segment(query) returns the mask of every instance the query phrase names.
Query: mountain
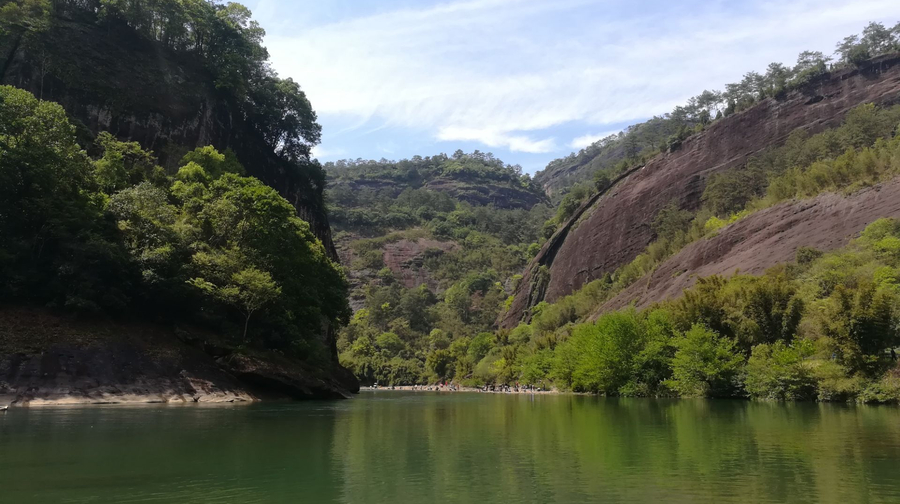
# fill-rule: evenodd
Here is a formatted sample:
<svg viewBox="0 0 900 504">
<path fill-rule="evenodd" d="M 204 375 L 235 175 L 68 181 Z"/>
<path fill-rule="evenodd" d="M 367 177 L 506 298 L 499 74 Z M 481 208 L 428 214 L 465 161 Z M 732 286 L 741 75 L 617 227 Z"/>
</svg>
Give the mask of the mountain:
<svg viewBox="0 0 900 504">
<path fill-rule="evenodd" d="M 356 309 L 363 308 L 364 288 L 386 266 L 405 288 L 412 289 L 424 285 L 439 295 L 447 288 L 447 281 L 441 281 L 425 264 L 427 256 L 457 253 L 463 249 L 468 227 L 492 236 L 506 245 L 529 245 L 538 240 L 535 228 L 542 224 L 549 202 L 540 189 L 516 166 L 507 165 L 489 153 L 459 151 L 450 156 L 445 154 L 394 161 L 340 161 L 324 165 L 328 175 L 327 198 L 340 256 L 351 280 L 351 304 Z M 512 274 L 505 273 L 502 281 Z"/>
<path fill-rule="evenodd" d="M 351 284 L 351 305 L 356 313 L 348 327 L 342 331 L 338 343 L 342 361 L 365 383 L 385 382 L 402 377 L 406 382 L 420 381 L 425 374 L 424 364 L 428 353 L 475 334 L 488 332 L 514 285 L 517 274 L 537 250 L 541 229 L 551 213 L 546 196 L 518 166 L 509 166 L 489 153 L 458 151 L 451 155 L 419 156 L 399 161 L 341 161 L 325 165 L 329 178 L 327 196 L 339 253 Z"/>
<path fill-rule="evenodd" d="M 0 52 L 4 57 L 0 82 L 27 90 L 41 99 L 60 103 L 79 129 L 81 142 L 88 147 L 99 132 L 110 132 L 122 141 L 134 141 L 155 154 L 163 167 L 172 171 L 184 154 L 196 148 L 211 145 L 222 151 L 232 149 L 250 174 L 277 190 L 294 205 L 301 217 L 308 222 L 331 254 L 335 257 L 323 196 L 325 175 L 319 163 L 305 159 L 290 159 L 276 154 L 277 142 L 267 138 L 233 91 L 222 87 L 199 51 L 174 49 L 144 35 L 123 18 L 101 18 L 99 3 L 63 1 L 52 10 L 52 19 L 39 29 L 20 32 L 8 29 L 0 45 Z"/>
<path fill-rule="evenodd" d="M 686 139 L 679 150 L 660 154 L 629 173 L 615 184 L 587 200 L 544 246 L 526 270 L 509 311 L 501 318 L 501 327 L 513 327 L 528 314 L 528 310 L 543 301 L 553 302 L 629 263 L 645 250 L 657 237 L 652 225 L 659 212 L 671 204 L 688 211 L 700 209 L 706 183 L 716 174 L 744 166 L 750 158 L 785 142 L 794 131 L 802 131 L 813 134 L 838 125 L 852 108 L 865 103 L 892 104 L 900 99 L 900 56 L 890 55 L 869 61 L 862 65 L 828 74 L 802 88 L 778 98 L 768 98 L 748 109 L 715 122 L 705 130 Z"/>
<path fill-rule="evenodd" d="M 250 399 L 261 397 L 349 397 L 359 382 L 337 363 L 336 331 L 349 317 L 346 282 L 339 268 L 324 200 L 325 172 L 309 155 L 322 134 L 314 111 L 297 83 L 272 71 L 262 40 L 264 33 L 242 4 L 209 2 L 169 3 L 34 0 L 0 2 L 0 52 L 3 56 L 0 93 L 3 135 L 18 141 L 2 143 L 0 223 L 0 317 L 9 323 L 0 343 L 0 392 L 22 402 L 64 402 Z M 49 352 L 59 357 L 57 362 L 39 358 Z M 30 253 L 32 243 L 41 243 L 40 253 Z M 42 333 L 47 323 L 62 329 Z"/>
</svg>

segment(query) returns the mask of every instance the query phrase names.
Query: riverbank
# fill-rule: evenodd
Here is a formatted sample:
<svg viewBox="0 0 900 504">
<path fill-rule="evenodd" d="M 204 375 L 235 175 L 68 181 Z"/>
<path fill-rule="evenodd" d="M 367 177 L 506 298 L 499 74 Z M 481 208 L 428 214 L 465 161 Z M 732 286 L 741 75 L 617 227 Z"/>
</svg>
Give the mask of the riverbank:
<svg viewBox="0 0 900 504">
<path fill-rule="evenodd" d="M 366 387 L 361 387 L 360 391 L 367 391 L 371 392 L 382 391 L 399 391 L 422 392 L 435 392 L 458 393 L 458 392 L 471 393 L 501 394 L 544 395 L 575 394 L 570 392 L 562 392 L 556 389 L 548 390 L 528 390 L 521 388 L 517 391 L 514 387 L 507 391 L 498 390 L 492 391 L 485 391 L 480 388 L 474 387 L 454 387 L 434 385 L 430 386 L 410 386 Z"/>
<path fill-rule="evenodd" d="M 66 406 L 73 405 L 181 403 L 245 403 L 277 399 L 326 399 L 349 398 L 355 390 L 343 369 L 325 370 L 312 368 L 304 363 L 273 352 L 259 352 L 229 348 L 212 334 L 188 328 L 174 328 L 156 324 L 70 317 L 40 308 L 0 307 L 0 406 Z"/>
</svg>

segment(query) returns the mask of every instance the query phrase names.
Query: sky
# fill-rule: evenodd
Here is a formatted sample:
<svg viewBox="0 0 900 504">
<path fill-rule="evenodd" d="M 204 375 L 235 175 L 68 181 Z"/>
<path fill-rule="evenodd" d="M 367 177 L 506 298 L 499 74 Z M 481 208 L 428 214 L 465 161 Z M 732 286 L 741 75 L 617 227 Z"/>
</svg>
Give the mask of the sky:
<svg viewBox="0 0 900 504">
<path fill-rule="evenodd" d="M 243 0 L 268 33 L 265 42 L 278 75 L 296 79 L 308 96 L 323 128 L 322 142 L 313 153 L 322 162 L 344 159 L 397 159 L 479 149 L 533 173 L 544 168 L 551 160 L 563 157 L 629 125 L 665 113 L 706 89 L 720 89 L 751 71 L 763 71 L 771 61 L 793 64 L 801 50 L 818 50 L 830 55 L 841 38 L 859 32 L 871 20 L 892 26 L 900 20 L 898 0 L 678 0 L 280 0 Z"/>
</svg>

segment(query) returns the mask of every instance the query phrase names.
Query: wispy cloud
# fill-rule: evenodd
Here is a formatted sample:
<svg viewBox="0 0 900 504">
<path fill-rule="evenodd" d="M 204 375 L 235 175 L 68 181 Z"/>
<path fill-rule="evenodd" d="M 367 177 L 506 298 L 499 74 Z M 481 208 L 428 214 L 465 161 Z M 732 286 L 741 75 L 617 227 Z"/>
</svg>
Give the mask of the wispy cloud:
<svg viewBox="0 0 900 504">
<path fill-rule="evenodd" d="M 598 141 L 611 135 L 619 133 L 621 130 L 611 130 L 606 132 L 597 134 L 587 134 L 575 138 L 569 143 L 569 147 L 578 150 L 585 148 Z"/>
<path fill-rule="evenodd" d="M 484 129 L 451 126 L 441 128 L 437 134 L 437 139 L 444 141 L 455 141 L 478 142 L 490 147 L 503 147 L 513 152 L 538 153 L 553 152 L 556 148 L 554 138 L 548 138 L 536 140 L 524 135 L 512 135 L 502 131 L 495 131 Z"/>
<path fill-rule="evenodd" d="M 299 80 L 326 126 L 325 145 L 336 132 L 326 127 L 330 120 L 364 129 L 379 127 L 411 129 L 441 141 L 469 141 L 516 152 L 543 153 L 580 148 L 601 136 L 589 133 L 665 112 L 705 87 L 716 87 L 740 78 L 745 71 L 763 69 L 771 61 L 791 62 L 802 49 L 830 50 L 843 35 L 858 32 L 867 21 L 900 18 L 896 0 L 800 0 L 792 2 L 761 0 L 736 3 L 686 0 L 687 5 L 656 1 L 647 4 L 616 0 L 470 0 L 397 10 L 333 22 L 291 35 L 272 36 L 266 41 L 279 73 Z M 553 138 L 559 125 L 565 125 L 570 134 L 585 133 L 568 144 L 557 145 Z"/>
<path fill-rule="evenodd" d="M 311 154 L 313 158 L 318 159 L 321 161 L 333 160 L 338 159 L 348 154 L 344 149 L 327 149 L 320 145 L 317 146 L 313 147 Z"/>
</svg>

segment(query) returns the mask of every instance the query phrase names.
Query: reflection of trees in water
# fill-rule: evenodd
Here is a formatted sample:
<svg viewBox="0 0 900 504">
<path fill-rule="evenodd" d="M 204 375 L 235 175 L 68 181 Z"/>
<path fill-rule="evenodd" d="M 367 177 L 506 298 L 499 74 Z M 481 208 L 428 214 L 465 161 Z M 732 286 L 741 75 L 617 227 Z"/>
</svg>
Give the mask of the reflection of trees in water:
<svg viewBox="0 0 900 504">
<path fill-rule="evenodd" d="M 580 502 L 592 501 L 708 502 L 845 502 L 868 498 L 872 503 L 899 498 L 894 462 L 900 457 L 900 425 L 896 421 L 897 410 L 890 408 L 694 400 L 601 399 L 577 396 L 490 396 L 470 395 L 438 396 L 386 394 L 356 402 L 335 428 L 334 463 L 343 469 L 344 499 L 350 502 Z"/>
</svg>

